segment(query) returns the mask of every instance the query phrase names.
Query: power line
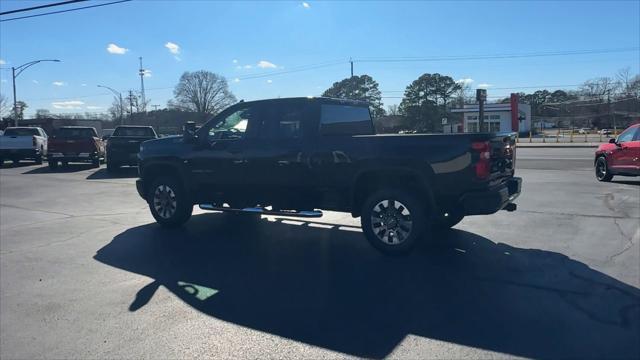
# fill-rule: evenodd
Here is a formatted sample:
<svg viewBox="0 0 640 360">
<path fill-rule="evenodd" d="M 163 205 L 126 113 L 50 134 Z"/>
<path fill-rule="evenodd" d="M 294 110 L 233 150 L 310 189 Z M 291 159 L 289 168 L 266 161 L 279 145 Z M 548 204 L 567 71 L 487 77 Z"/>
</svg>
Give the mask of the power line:
<svg viewBox="0 0 640 360">
<path fill-rule="evenodd" d="M 598 49 L 562 51 L 519 53 L 488 54 L 476 55 L 459 55 L 449 56 L 427 57 L 375 57 L 356 59 L 355 62 L 415 62 L 438 61 L 474 60 L 495 59 L 518 58 L 543 57 L 552 56 L 563 56 L 576 55 L 595 54 L 612 53 L 638 51 L 640 47 L 627 47 L 626 48 Z"/>
<path fill-rule="evenodd" d="M 10 11 L 0 12 L 0 16 L 2 15 L 6 15 L 14 13 L 29 11 L 39 9 L 58 6 L 65 5 L 73 3 L 84 2 L 89 0 L 70 0 L 68 1 L 67 1 L 56 3 L 37 6 L 32 7 L 13 10 Z"/>
<path fill-rule="evenodd" d="M 99 7 L 116 4 L 126 2 L 133 1 L 131 0 L 120 0 L 118 1 L 114 1 L 112 2 L 93 5 L 64 10 L 55 11 L 39 14 L 30 15 L 18 17 L 7 19 L 0 20 L 0 22 L 5 22 L 10 21 L 30 18 L 48 15 L 63 13 L 92 8 Z"/>
</svg>

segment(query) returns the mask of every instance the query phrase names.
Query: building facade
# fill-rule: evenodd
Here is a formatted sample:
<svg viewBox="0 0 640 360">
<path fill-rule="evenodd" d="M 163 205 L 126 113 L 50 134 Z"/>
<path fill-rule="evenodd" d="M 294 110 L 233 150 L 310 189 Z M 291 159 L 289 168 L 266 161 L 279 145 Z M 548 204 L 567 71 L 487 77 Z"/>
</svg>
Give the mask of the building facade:
<svg viewBox="0 0 640 360">
<path fill-rule="evenodd" d="M 480 131 L 479 126 L 479 105 L 475 104 L 471 105 L 466 105 L 461 109 L 452 109 L 451 112 L 463 114 L 463 123 L 462 132 L 469 132 L 529 132 L 531 125 L 531 107 L 527 104 L 518 103 L 516 98 L 512 98 L 512 102 L 504 104 L 485 104 L 484 111 L 484 128 Z"/>
</svg>

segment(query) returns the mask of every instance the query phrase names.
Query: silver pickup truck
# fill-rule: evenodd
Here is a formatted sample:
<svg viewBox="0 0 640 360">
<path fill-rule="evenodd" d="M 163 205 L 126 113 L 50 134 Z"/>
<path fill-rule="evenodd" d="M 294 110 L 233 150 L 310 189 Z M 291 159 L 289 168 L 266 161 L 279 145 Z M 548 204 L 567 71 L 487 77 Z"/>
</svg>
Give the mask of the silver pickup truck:
<svg viewBox="0 0 640 360">
<path fill-rule="evenodd" d="M 0 138 L 0 167 L 6 158 L 12 160 L 14 164 L 18 164 L 20 160 L 27 159 L 34 160 L 38 164 L 42 164 L 43 158 L 47 153 L 47 147 L 48 137 L 46 133 L 42 128 L 36 127 L 10 127 L 5 129 L 4 133 Z"/>
</svg>

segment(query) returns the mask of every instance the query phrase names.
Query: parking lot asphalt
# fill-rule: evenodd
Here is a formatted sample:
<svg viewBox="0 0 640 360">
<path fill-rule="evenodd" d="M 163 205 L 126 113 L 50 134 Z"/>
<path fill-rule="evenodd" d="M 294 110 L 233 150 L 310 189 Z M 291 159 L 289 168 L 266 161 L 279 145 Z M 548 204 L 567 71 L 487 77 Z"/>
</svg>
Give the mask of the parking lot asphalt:
<svg viewBox="0 0 640 360">
<path fill-rule="evenodd" d="M 53 173 L 45 167 L 28 165 L 0 169 L 0 358 L 265 358 L 395 357 L 400 358 L 640 358 L 640 178 L 615 177 L 610 184 L 595 181 L 591 149 L 518 149 L 517 172 L 524 181 L 517 212 L 465 218 L 454 230 L 439 233 L 407 257 L 385 257 L 371 248 L 361 234 L 358 221 L 347 214 L 328 212 L 318 220 L 265 217 L 255 221 L 197 210 L 186 227 L 168 231 L 157 226 L 134 188 L 135 169 L 126 169 L 117 176 L 81 165 Z"/>
</svg>

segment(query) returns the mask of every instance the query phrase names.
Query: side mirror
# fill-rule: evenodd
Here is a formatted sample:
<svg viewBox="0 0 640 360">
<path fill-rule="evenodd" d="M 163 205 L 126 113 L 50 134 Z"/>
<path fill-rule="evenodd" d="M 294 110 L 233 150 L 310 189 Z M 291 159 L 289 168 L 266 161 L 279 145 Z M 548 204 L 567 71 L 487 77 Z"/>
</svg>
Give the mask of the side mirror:
<svg viewBox="0 0 640 360">
<path fill-rule="evenodd" d="M 613 144 L 617 144 L 616 141 L 616 139 L 615 138 L 611 138 L 610 140 L 609 138 L 609 143 Z"/>
<path fill-rule="evenodd" d="M 191 121 L 189 121 L 184 124 L 183 129 L 183 137 L 186 143 L 187 142 L 193 142 L 196 136 L 196 129 L 195 122 Z"/>
</svg>

